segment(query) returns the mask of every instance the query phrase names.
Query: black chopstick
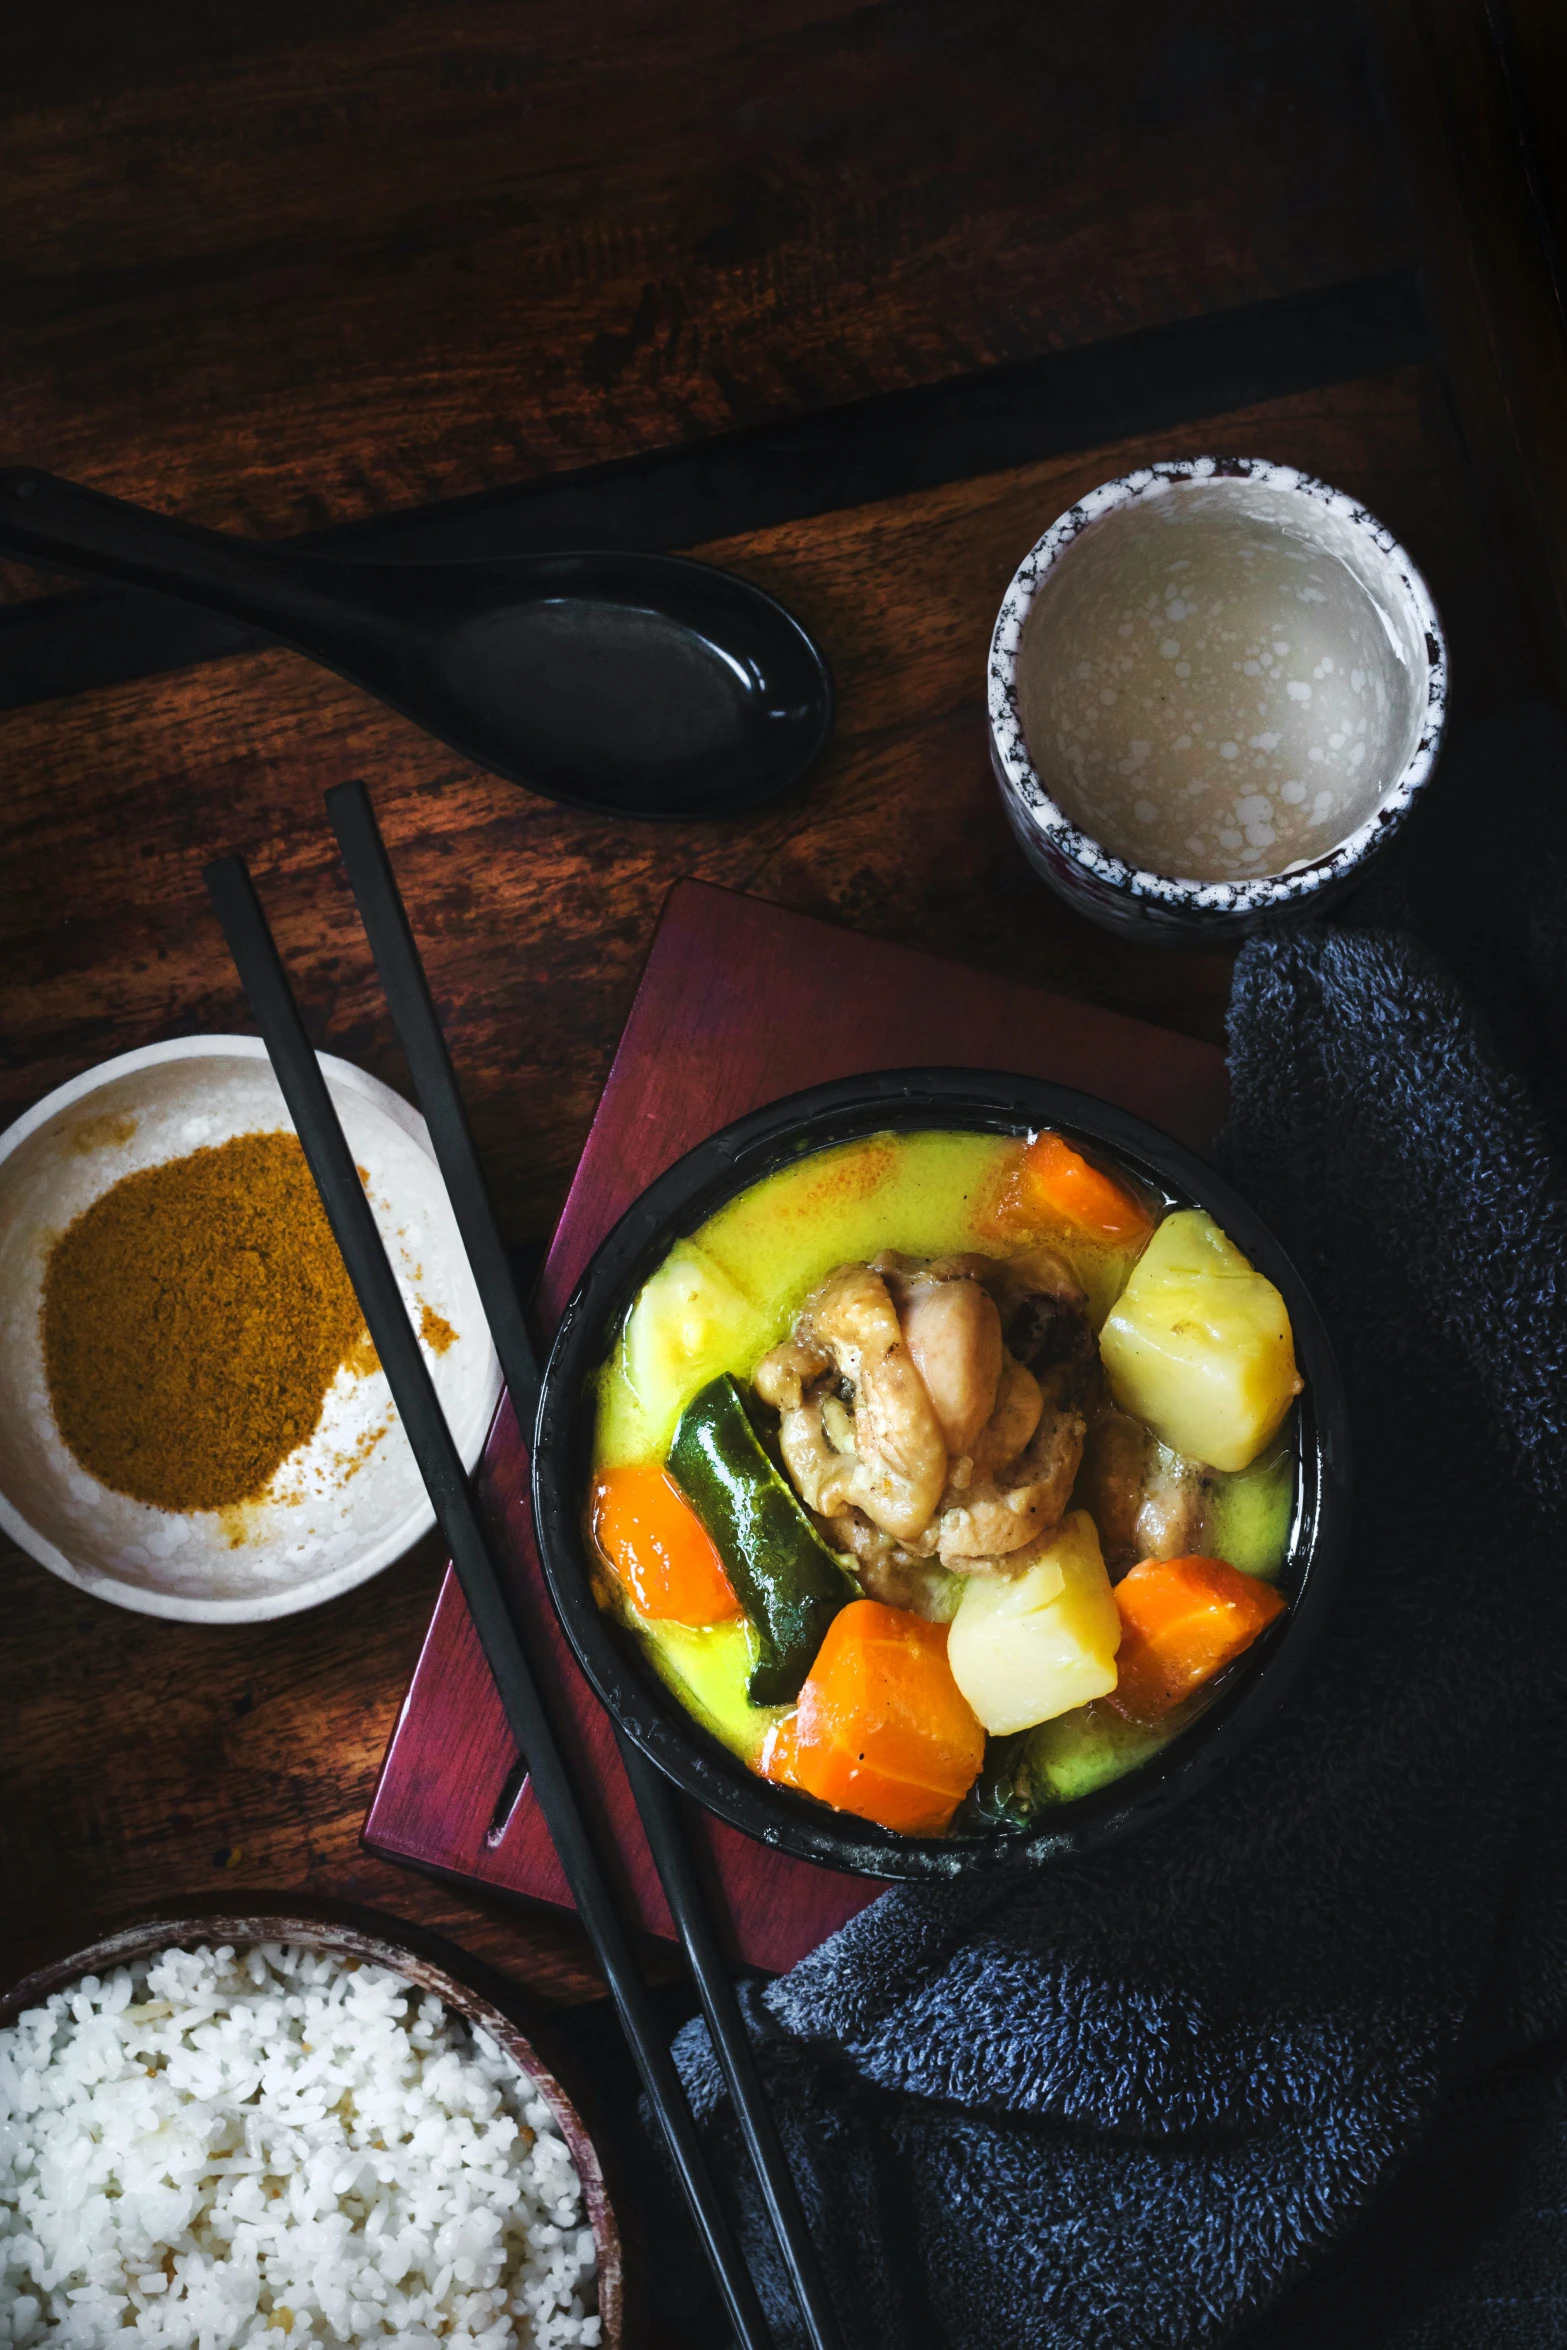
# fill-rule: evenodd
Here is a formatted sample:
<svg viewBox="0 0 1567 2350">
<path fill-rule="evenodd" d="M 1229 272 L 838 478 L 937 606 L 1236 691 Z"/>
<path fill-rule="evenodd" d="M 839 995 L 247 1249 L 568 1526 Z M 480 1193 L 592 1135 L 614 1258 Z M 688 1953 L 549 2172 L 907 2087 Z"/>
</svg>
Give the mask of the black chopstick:
<svg viewBox="0 0 1567 2350">
<path fill-rule="evenodd" d="M 458 1088 L 457 1079 L 367 789 L 357 780 L 328 790 L 326 803 L 400 1042 L 410 1067 L 523 1434 L 531 1445 L 540 1387 L 538 1364 Z M 675 1793 L 656 1767 L 617 1729 L 628 1778 L 814 2350 L 841 2350 L 841 2335 L 694 1865 Z"/>
<path fill-rule="evenodd" d="M 507 1603 L 462 1465 L 314 1052 L 308 1042 L 284 968 L 243 859 L 234 855 L 207 866 L 204 877 L 316 1184 L 446 1543 L 519 1751 L 525 1757 L 536 1795 L 581 1918 L 604 1973 L 652 2108 L 666 2135 L 692 2214 L 744 2350 L 773 2350 L 754 2286 L 715 2190 L 690 2110 Z"/>
</svg>

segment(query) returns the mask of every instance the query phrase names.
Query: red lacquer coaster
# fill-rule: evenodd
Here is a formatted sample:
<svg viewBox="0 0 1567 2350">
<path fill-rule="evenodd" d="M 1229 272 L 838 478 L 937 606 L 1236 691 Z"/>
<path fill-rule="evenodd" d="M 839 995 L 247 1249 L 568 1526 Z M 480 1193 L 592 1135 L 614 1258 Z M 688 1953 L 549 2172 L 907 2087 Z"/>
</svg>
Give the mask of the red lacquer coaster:
<svg viewBox="0 0 1567 2350">
<path fill-rule="evenodd" d="M 885 944 L 705 884 L 682 882 L 671 892 L 541 1280 L 536 1327 L 548 1334 L 600 1239 L 653 1177 L 720 1126 L 763 1103 L 829 1079 L 915 1064 L 1013 1069 L 1112 1099 L 1202 1152 L 1222 1121 L 1228 1097 L 1223 1057 L 1215 1048 L 1117 1015 Z M 364 1843 L 380 1855 L 562 1907 L 571 1903 L 530 1789 L 518 1780 L 513 1748 L 461 1595 L 449 1569 L 364 1827 Z M 632 1911 L 653 1934 L 675 1938 L 607 1720 L 572 1658 L 550 1603 L 529 1531 L 524 1446 L 504 1400 L 477 1476 L 479 1499 L 530 1633 L 530 1649 L 549 1704 L 617 1856 Z M 736 1957 L 769 1971 L 787 1968 L 874 1898 L 882 1886 L 787 1858 L 703 1815 L 715 1914 Z"/>
</svg>

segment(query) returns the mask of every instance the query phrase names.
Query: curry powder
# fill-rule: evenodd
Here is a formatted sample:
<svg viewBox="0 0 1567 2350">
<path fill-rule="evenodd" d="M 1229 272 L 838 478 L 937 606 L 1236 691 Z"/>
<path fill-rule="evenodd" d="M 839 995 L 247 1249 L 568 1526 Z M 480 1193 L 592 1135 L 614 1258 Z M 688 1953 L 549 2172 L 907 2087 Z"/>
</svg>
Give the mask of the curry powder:
<svg viewBox="0 0 1567 2350">
<path fill-rule="evenodd" d="M 298 1140 L 291 1133 L 258 1131 L 125 1176 L 83 1212 L 57 1240 L 48 1259 L 42 1297 L 42 1335 L 50 1397 L 60 1434 L 80 1465 L 103 1484 L 138 1501 L 172 1511 L 213 1510 L 260 1497 L 284 1459 L 312 1437 L 337 1370 L 357 1348 L 369 1351 L 363 1319 Z"/>
</svg>

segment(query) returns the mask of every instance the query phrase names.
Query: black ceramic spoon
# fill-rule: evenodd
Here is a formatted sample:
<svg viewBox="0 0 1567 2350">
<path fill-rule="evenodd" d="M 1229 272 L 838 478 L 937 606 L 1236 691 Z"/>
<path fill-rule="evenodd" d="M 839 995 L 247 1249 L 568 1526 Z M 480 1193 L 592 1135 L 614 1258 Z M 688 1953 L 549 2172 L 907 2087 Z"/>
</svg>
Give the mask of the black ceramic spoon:
<svg viewBox="0 0 1567 2350">
<path fill-rule="evenodd" d="M 684 558 L 636 552 L 551 553 L 466 561 L 358 562 L 270 547 L 201 529 L 31 469 L 0 470 L 0 547 L 30 560 L 112 578 L 193 602 L 264 630 L 364 688 L 470 759 L 557 801 L 613 815 L 655 819 L 714 817 L 750 808 L 788 787 L 820 753 L 832 725 L 832 684 L 824 659 L 800 626 L 773 598 L 735 575 Z"/>
</svg>

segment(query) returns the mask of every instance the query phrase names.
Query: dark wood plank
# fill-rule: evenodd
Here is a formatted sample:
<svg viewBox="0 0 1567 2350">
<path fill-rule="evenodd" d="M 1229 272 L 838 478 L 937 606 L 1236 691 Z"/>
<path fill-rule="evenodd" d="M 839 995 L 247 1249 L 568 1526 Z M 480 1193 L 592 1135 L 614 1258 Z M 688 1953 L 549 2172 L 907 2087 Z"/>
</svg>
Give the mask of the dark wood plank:
<svg viewBox="0 0 1567 2350">
<path fill-rule="evenodd" d="M 1531 0 L 1375 0 L 1371 10 L 1390 116 L 1401 134 L 1410 182 L 1417 194 L 1428 305 L 1458 409 L 1494 549 L 1497 576 L 1559 697 L 1567 698 L 1567 404 L 1567 278 L 1562 259 L 1567 190 L 1560 158 L 1567 121 L 1567 40 L 1560 9 Z"/>
<path fill-rule="evenodd" d="M 471 769 L 363 696 L 284 652 L 8 715 L 0 725 L 8 785 L 8 859 L 4 876 L 7 1062 L 0 1098 L 18 1106 L 97 1057 L 165 1033 L 238 1021 L 241 1006 L 198 880 L 202 857 L 236 844 L 254 854 L 323 1036 L 395 1075 L 382 1012 L 320 812 L 320 791 L 347 773 L 369 777 L 408 867 L 410 892 L 519 1237 L 546 1233 L 583 1135 L 663 892 L 685 871 L 1206 1035 L 1217 1035 L 1226 976 L 1222 958 L 1126 948 L 1073 918 L 1026 872 L 1003 826 L 986 763 L 981 706 L 984 645 L 1006 578 L 1036 532 L 1093 481 L 1149 456 L 1222 445 L 1290 458 L 1364 496 L 1402 535 L 1428 570 L 1455 634 L 1460 686 L 1472 697 L 1503 696 L 1521 676 L 1490 616 L 1494 594 L 1440 384 L 1416 369 L 709 549 L 791 600 L 826 646 L 840 683 L 840 717 L 833 751 L 800 795 L 741 823 L 667 830 L 611 829 L 555 809 Z"/>
<path fill-rule="evenodd" d="M 43 1946 L 96 1940 L 106 1920 L 140 1904 L 215 1891 L 226 1883 L 303 1894 L 313 1890 L 360 1902 L 449 1935 L 496 1966 L 558 2000 L 594 1998 L 603 1992 L 575 1920 L 536 1909 L 525 1915 L 471 1887 L 458 1892 L 364 1852 L 358 1834 L 402 1687 L 414 1670 L 441 1563 L 429 1547 L 376 1580 L 370 1605 L 338 1602 L 312 1616 L 230 1634 L 124 1616 L 38 1570 L 8 1546 L 1 1562 L 7 1634 L 0 1654 L 8 1808 L 0 1869 L 0 1981 L 14 1980 Z"/>
<path fill-rule="evenodd" d="M 1518 159 L 1531 195 L 1542 216 L 1547 265 L 1553 277 L 1559 305 L 1567 312 L 1567 16 L 1554 0 L 1499 0 L 1490 17 L 1493 35 L 1499 47 L 1509 102 L 1520 132 Z"/>
<path fill-rule="evenodd" d="M 1316 0 L 1283 15 L 1242 0 L 1208 0 L 1199 17 L 1143 0 L 1044 10 L 1009 0 L 761 0 L 742 10 L 712 0 L 530 0 L 164 0 L 152 20 L 112 0 L 7 11 L 0 62 L 0 215 L 6 222 L 7 442 L 14 455 L 215 524 L 272 535 L 549 473 L 1387 269 L 1408 259 L 1413 235 L 1371 96 L 1353 0 Z"/>
<path fill-rule="evenodd" d="M 356 557 L 469 560 L 530 550 L 598 546 L 682 549 L 931 488 L 1415 364 L 1431 357 L 1430 337 L 1414 271 L 1397 270 L 1099 341 L 627 459 L 352 521 L 276 543 Z M 202 608 L 107 582 L 0 602 L 0 711 L 258 649 L 267 638 Z"/>
<path fill-rule="evenodd" d="M 461 1069 L 508 1235 L 542 1240 L 564 1198 L 665 892 L 683 874 L 715 881 L 1033 986 L 1047 986 L 1216 1042 L 1222 1034 L 1225 958 L 1119 946 L 1070 916 L 1023 867 L 1002 822 L 986 760 L 981 697 L 984 645 L 1005 580 L 1036 532 L 1089 484 L 1149 455 L 1226 448 L 1276 455 L 1343 483 L 1385 515 L 1428 569 L 1453 629 L 1458 678 L 1474 700 L 1518 685 L 1444 395 L 1432 373 L 1417 368 L 883 505 L 794 525 L 715 552 L 789 597 L 829 647 L 840 685 L 840 731 L 828 759 L 797 796 L 741 824 L 622 832 L 564 813 L 470 769 L 337 681 L 280 652 L 11 714 L 0 721 L 8 838 L 0 873 L 0 1101 L 11 1114 L 83 1066 L 158 1036 L 244 1025 L 242 1006 L 198 877 L 203 858 L 235 845 L 249 850 L 319 1042 L 405 1082 L 321 811 L 321 790 L 355 772 L 372 782 Z M 356 1836 L 437 1589 L 439 1560 L 418 1558 L 318 1614 L 250 1633 L 179 1629 L 94 1604 L 9 1550 L 4 1556 L 7 1638 L 0 1646 L 0 1755 L 12 1821 L 0 1858 L 0 1951 L 19 1916 L 207 1888 L 235 1851 L 246 1883 L 353 1893 L 444 1927 L 521 1975 L 568 1995 L 592 1989 L 566 1928 L 527 1943 L 479 1903 L 364 1858 Z"/>
<path fill-rule="evenodd" d="M 769 1101 L 831 1079 L 921 1062 L 1019 1070 L 1111 1099 L 1204 1150 L 1222 1121 L 1229 1092 L 1222 1057 L 1213 1047 L 688 881 L 672 891 L 541 1278 L 539 1327 L 552 1332 L 597 1243 L 655 1175 L 720 1126 Z M 570 1899 L 530 1785 L 515 1789 L 511 1740 L 454 1575 L 448 1573 L 366 1824 L 372 1849 L 560 1905 Z M 576 1667 L 554 1613 L 519 1496 L 527 1493 L 527 1460 L 511 1410 L 503 1406 L 481 1468 L 480 1492 L 552 1713 L 574 1746 L 579 1784 L 592 1787 L 642 1927 L 675 1937 L 608 1721 Z M 797 1963 L 880 1889 L 782 1856 L 704 1815 L 700 1819 L 719 1922 L 736 1956 L 773 1972 Z"/>
</svg>

